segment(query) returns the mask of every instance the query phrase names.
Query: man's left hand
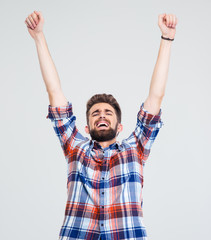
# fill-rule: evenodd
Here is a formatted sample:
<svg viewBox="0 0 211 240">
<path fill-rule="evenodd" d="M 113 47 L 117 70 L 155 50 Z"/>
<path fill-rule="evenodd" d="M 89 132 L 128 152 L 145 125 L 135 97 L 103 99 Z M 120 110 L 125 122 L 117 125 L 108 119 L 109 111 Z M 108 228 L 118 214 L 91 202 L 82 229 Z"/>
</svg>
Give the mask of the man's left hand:
<svg viewBox="0 0 211 240">
<path fill-rule="evenodd" d="M 173 14 L 160 14 L 158 18 L 158 25 L 162 33 L 162 36 L 167 38 L 174 39 L 176 31 L 176 26 L 178 22 L 177 17 Z"/>
</svg>

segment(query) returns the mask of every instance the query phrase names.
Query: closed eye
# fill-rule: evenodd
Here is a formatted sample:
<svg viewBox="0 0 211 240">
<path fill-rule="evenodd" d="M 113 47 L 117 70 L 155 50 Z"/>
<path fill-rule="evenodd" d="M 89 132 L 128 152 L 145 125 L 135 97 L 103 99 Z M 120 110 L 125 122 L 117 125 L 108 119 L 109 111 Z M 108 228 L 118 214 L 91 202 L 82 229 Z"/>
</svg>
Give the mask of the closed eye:
<svg viewBox="0 0 211 240">
<path fill-rule="evenodd" d="M 99 115 L 99 110 L 94 111 L 91 115 L 93 116 L 95 116 Z"/>
<path fill-rule="evenodd" d="M 113 113 L 111 110 L 107 109 L 105 110 L 107 115 L 112 115 Z"/>
</svg>

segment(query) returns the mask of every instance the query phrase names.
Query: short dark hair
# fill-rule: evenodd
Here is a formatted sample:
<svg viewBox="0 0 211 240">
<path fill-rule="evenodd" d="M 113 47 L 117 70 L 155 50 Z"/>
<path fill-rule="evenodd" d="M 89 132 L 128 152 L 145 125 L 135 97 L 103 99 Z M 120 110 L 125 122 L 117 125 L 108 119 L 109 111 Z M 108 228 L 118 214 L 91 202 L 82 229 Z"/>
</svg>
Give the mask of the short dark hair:
<svg viewBox="0 0 211 240">
<path fill-rule="evenodd" d="M 87 103 L 86 115 L 87 119 L 87 123 L 88 123 L 89 115 L 89 111 L 94 104 L 101 103 L 107 103 L 111 105 L 115 110 L 117 117 L 118 124 L 119 123 L 121 123 L 121 109 L 117 101 L 111 94 L 107 94 L 103 93 L 104 94 L 96 94 L 89 99 Z"/>
</svg>

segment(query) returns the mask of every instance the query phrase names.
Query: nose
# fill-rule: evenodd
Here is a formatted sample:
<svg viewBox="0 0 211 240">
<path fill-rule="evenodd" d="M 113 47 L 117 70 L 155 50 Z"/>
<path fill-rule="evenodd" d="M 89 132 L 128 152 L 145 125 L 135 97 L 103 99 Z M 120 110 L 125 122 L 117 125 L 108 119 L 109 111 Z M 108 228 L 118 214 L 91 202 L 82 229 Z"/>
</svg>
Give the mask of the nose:
<svg viewBox="0 0 211 240">
<path fill-rule="evenodd" d="M 105 114 L 102 110 L 100 113 L 100 118 L 105 118 Z"/>
</svg>

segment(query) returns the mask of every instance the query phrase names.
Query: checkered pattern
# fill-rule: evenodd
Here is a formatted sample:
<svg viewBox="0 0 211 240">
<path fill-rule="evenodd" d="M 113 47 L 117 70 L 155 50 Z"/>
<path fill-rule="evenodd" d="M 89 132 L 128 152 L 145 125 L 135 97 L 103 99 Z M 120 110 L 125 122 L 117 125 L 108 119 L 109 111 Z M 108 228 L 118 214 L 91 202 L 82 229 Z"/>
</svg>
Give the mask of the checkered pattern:
<svg viewBox="0 0 211 240">
<path fill-rule="evenodd" d="M 76 118 L 73 114 L 72 109 L 72 105 L 69 101 L 67 107 L 53 107 L 49 104 L 47 117 L 51 120 L 55 132 L 59 140 L 64 153 L 67 165 L 67 200 L 64 219 L 59 236 L 59 240 L 83 239 L 92 240 L 99 240 L 97 239 L 110 240 L 128 239 L 133 240 L 147 240 L 146 228 L 143 222 L 143 214 L 142 210 L 143 200 L 142 194 L 143 182 L 143 168 L 148 157 L 153 143 L 159 131 L 163 124 L 161 120 L 161 108 L 158 115 L 151 115 L 143 106 L 143 102 L 137 116 L 137 121 L 136 128 L 127 139 L 123 140 L 121 144 L 117 142 L 104 149 L 96 142 L 82 136 L 79 132 L 75 125 Z"/>
</svg>

